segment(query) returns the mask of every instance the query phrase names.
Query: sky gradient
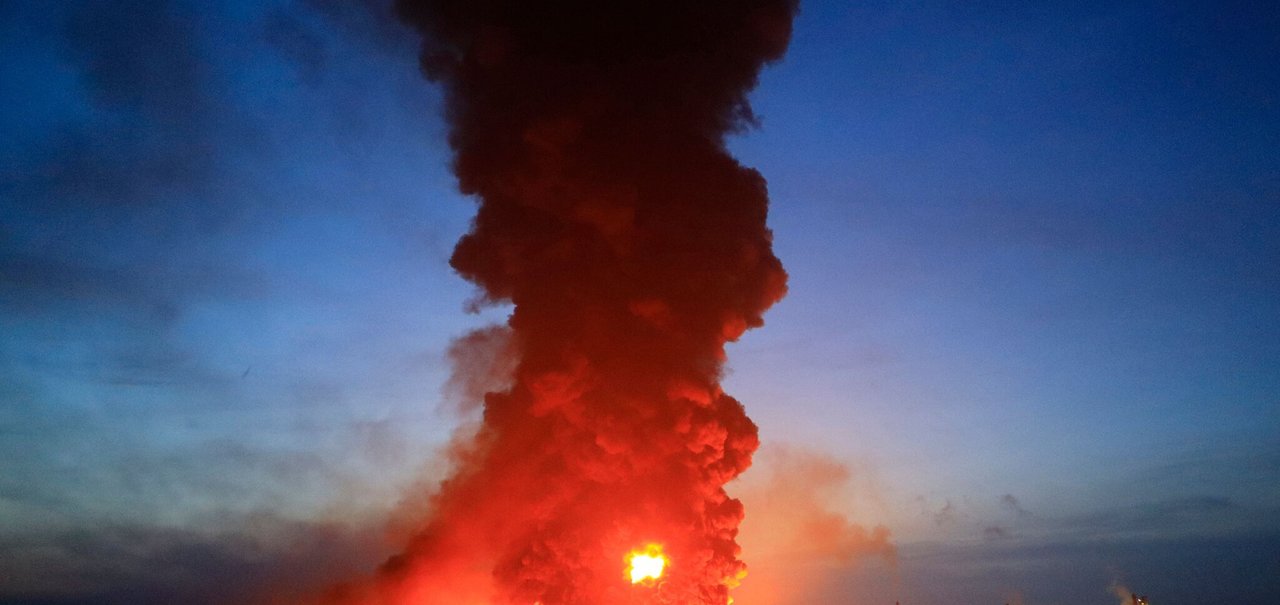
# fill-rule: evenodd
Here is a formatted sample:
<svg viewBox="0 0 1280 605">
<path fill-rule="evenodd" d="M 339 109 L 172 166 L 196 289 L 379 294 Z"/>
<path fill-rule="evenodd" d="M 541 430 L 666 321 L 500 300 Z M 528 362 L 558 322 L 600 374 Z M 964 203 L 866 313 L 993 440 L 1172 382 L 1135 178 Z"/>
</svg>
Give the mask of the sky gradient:
<svg viewBox="0 0 1280 605">
<path fill-rule="evenodd" d="M 808 553 L 792 569 L 765 556 L 757 577 L 805 578 L 783 602 L 741 600 L 746 605 L 893 603 L 1118 603 L 1112 587 L 1130 587 L 1161 604 L 1280 601 L 1280 138 L 1280 11 L 1269 3 L 1067 3 L 1021 9 L 995 3 L 812 1 L 803 3 L 788 56 L 766 72 L 752 100 L 762 125 L 731 140 L 733 154 L 769 179 L 776 250 L 790 274 L 790 294 L 730 351 L 726 390 L 744 402 L 767 444 L 740 487 L 748 504 L 745 559 L 752 565 L 752 497 L 795 469 L 834 468 L 810 496 L 860 526 L 888 528 L 897 559 Z M 416 503 L 442 471 L 434 453 L 469 412 L 456 409 L 447 353 L 450 339 L 505 318 L 506 308 L 466 312 L 473 291 L 446 264 L 475 207 L 454 190 L 439 94 L 416 70 L 417 40 L 377 2 L 120 0 L 59 4 L 18 0 L 0 10 L 0 376 L 0 603 L 220 603 L 276 586 L 305 586 L 368 567 L 390 552 L 386 526 L 415 522 Z"/>
</svg>

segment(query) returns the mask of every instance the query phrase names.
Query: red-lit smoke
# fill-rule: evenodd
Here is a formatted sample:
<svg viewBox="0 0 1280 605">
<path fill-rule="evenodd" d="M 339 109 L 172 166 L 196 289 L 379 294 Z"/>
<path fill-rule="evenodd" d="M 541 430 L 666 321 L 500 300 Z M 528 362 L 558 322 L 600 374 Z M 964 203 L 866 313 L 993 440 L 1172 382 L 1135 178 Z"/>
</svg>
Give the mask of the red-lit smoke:
<svg viewBox="0 0 1280 605">
<path fill-rule="evenodd" d="M 454 450 L 456 469 L 434 496 L 420 531 L 370 579 L 334 592 L 337 603 L 441 605 L 616 605 L 637 604 L 726 605 L 729 589 L 744 570 L 735 539 L 744 508 L 722 486 L 748 467 L 758 443 L 756 427 L 719 385 L 725 344 L 762 323 L 762 313 L 784 295 L 786 275 L 771 249 L 765 180 L 726 153 L 724 136 L 753 122 L 746 97 L 763 65 L 780 57 L 788 43 L 795 0 L 401 0 L 399 14 L 424 35 L 423 68 L 445 89 L 459 188 L 480 202 L 473 228 L 457 245 L 450 263 L 461 275 L 478 285 L 484 300 L 515 303 L 509 324 L 515 366 L 510 388 L 485 395 L 481 428 L 461 438 Z M 626 576 L 625 554 L 648 543 L 660 543 L 671 561 L 660 583 L 633 586 Z"/>
</svg>

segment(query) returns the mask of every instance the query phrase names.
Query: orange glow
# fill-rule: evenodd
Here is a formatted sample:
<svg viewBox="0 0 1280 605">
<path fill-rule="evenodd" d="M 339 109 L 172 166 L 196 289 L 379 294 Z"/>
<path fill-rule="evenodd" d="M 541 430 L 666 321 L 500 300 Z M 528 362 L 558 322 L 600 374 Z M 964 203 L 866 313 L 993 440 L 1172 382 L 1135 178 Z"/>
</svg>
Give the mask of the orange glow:
<svg viewBox="0 0 1280 605">
<path fill-rule="evenodd" d="M 660 578 L 669 559 L 663 554 L 662 545 L 654 544 L 649 544 L 641 551 L 632 551 L 627 558 L 628 565 L 627 572 L 632 583 L 636 584 L 648 580 L 652 581 Z"/>
</svg>

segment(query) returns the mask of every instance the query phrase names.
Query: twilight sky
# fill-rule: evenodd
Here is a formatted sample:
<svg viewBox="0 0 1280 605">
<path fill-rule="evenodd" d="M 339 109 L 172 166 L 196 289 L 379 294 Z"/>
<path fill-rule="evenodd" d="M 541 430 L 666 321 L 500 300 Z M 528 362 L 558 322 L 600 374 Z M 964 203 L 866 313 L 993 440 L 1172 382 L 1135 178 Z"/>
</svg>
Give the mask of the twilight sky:
<svg viewBox="0 0 1280 605">
<path fill-rule="evenodd" d="M 865 2 L 805 1 L 787 59 L 767 71 L 753 98 L 762 126 L 731 141 L 734 153 L 769 179 L 776 249 L 791 275 L 791 294 L 731 351 L 726 389 L 745 403 L 767 444 L 741 484 L 748 506 L 744 556 L 763 582 L 800 581 L 780 597 L 744 592 L 743 605 L 1025 603 L 1114 605 L 1121 586 L 1150 595 L 1153 604 L 1280 601 L 1280 132 L 1280 10 L 1271 2 L 1074 2 L 1026 9 L 993 2 Z M 415 39 L 375 0 L 0 2 L 0 382 L 0 604 L 239 603 L 258 590 L 311 585 L 373 564 L 388 553 L 387 528 L 412 523 L 420 495 L 442 471 L 433 454 L 467 415 L 450 403 L 449 339 L 505 317 L 506 310 L 465 311 L 473 292 L 446 263 L 475 206 L 454 191 L 439 92 L 418 75 Z M 787 556 L 763 519 L 771 480 L 817 476 L 799 495 L 868 528 L 887 527 L 898 558 Z"/>
</svg>

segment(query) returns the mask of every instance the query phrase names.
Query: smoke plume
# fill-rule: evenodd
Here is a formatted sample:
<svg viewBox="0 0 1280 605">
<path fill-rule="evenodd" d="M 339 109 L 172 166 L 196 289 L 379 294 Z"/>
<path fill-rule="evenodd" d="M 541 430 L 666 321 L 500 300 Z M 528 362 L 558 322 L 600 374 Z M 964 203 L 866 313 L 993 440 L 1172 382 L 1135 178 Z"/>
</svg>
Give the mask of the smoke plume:
<svg viewBox="0 0 1280 605">
<path fill-rule="evenodd" d="M 401 0 L 400 16 L 424 35 L 423 70 L 445 89 L 455 171 L 462 191 L 480 202 L 472 230 L 458 243 L 450 264 L 480 289 L 477 304 L 510 302 L 509 337 L 515 360 L 509 388 L 484 394 L 481 426 L 453 447 L 455 470 L 433 497 L 425 521 L 402 552 L 384 563 L 373 579 L 336 590 L 332 602 L 374 604 L 723 605 L 745 570 L 735 538 L 745 510 L 722 487 L 748 467 L 758 444 L 756 427 L 720 385 L 725 343 L 762 324 L 762 313 L 785 294 L 786 275 L 771 249 L 765 180 L 727 154 L 723 137 L 755 123 L 746 97 L 763 65 L 782 56 L 790 35 L 796 0 Z M 625 554 L 651 543 L 661 543 L 671 562 L 659 583 L 633 586 L 625 577 Z"/>
<path fill-rule="evenodd" d="M 888 529 L 882 525 L 869 528 L 853 521 L 843 511 L 853 505 L 846 497 L 853 473 L 846 464 L 819 452 L 774 444 L 766 447 L 762 462 L 740 488 L 743 501 L 751 512 L 743 526 L 742 542 L 755 561 L 752 572 L 735 596 L 735 602 L 745 605 L 802 605 L 833 602 L 831 585 L 834 578 L 851 576 L 862 563 L 878 561 L 896 574 L 898 557 Z"/>
</svg>

